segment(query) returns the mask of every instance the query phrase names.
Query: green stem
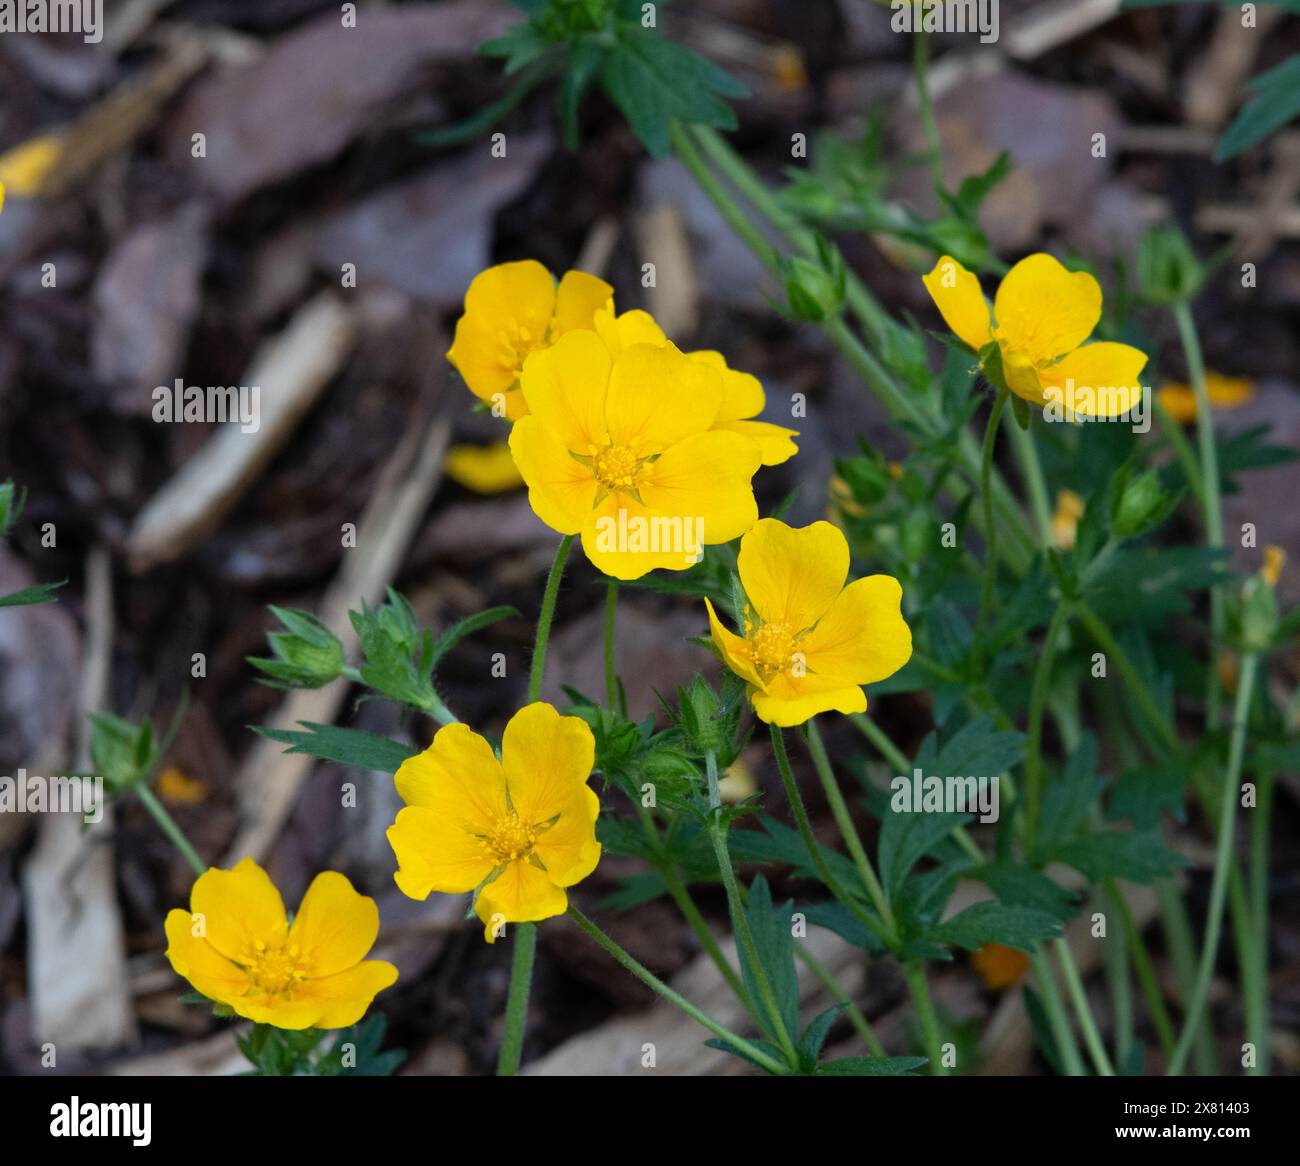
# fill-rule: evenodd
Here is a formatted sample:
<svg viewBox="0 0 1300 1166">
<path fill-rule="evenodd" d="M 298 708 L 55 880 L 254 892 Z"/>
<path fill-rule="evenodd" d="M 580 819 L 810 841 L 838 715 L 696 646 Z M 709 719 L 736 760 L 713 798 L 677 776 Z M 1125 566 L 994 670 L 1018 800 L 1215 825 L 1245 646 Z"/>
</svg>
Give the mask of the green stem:
<svg viewBox="0 0 1300 1166">
<path fill-rule="evenodd" d="M 1084 1076 L 1086 1072 L 1080 1051 L 1066 1012 L 1049 962 L 1042 951 L 1030 955 L 1030 964 L 1039 989 L 1064 1073 L 1068 1076 Z"/>
<path fill-rule="evenodd" d="M 708 831 L 727 897 L 733 928 L 750 973 L 770 1022 L 770 1029 L 792 1068 L 799 1067 L 799 1055 L 783 1019 L 781 1008 L 761 960 L 748 921 L 726 843 L 726 829 L 721 816 L 722 807 L 716 757 L 710 749 L 706 754 L 706 772 L 708 787 L 709 811 Z"/>
<path fill-rule="evenodd" d="M 1052 508 L 1036 444 L 1030 431 L 1021 428 L 1017 423 L 1011 429 L 1013 444 L 1029 496 L 1032 511 L 1037 526 L 1040 545 L 1045 548 L 1053 546 L 1052 519 Z"/>
<path fill-rule="evenodd" d="M 1045 780 L 1045 768 L 1041 749 L 1042 726 L 1052 664 L 1057 648 L 1057 642 L 1068 620 L 1071 608 L 1064 599 L 1057 607 L 1047 631 L 1040 653 L 1031 688 L 1028 717 L 1026 756 L 1025 824 L 1026 836 L 1031 842 L 1036 836 Z"/>
<path fill-rule="evenodd" d="M 1132 991 L 1129 969 L 1128 941 L 1126 934 L 1111 937 L 1105 947 L 1105 969 L 1112 1003 L 1114 1038 L 1114 1060 L 1122 1066 L 1127 1066 L 1134 1042 L 1135 1028 Z"/>
<path fill-rule="evenodd" d="M 516 924 L 511 976 L 508 994 L 502 1043 L 499 1053 L 497 1069 L 497 1076 L 513 1076 L 519 1070 L 530 993 L 536 946 L 537 924 L 529 922 Z"/>
<path fill-rule="evenodd" d="M 617 581 L 610 579 L 607 586 L 604 626 L 603 651 L 607 707 L 613 712 L 620 711 L 619 686 L 615 666 L 616 617 L 619 589 Z"/>
<path fill-rule="evenodd" d="M 162 804 L 147 785 L 142 782 L 134 787 L 135 793 L 162 831 L 178 850 L 198 876 L 203 875 L 208 869 L 182 831 Z"/>
<path fill-rule="evenodd" d="M 637 961 L 574 906 L 570 905 L 567 913 L 581 929 L 621 965 L 658 994 L 704 1027 L 774 1075 L 784 1075 L 788 1068 L 760 1048 L 718 1023 L 667 985 Z"/>
<path fill-rule="evenodd" d="M 855 827 L 833 771 L 814 717 L 806 723 L 807 740 L 815 769 L 819 777 L 833 816 L 860 878 L 888 931 L 897 935 L 897 925 L 887 896 L 878 879 Z"/>
<path fill-rule="evenodd" d="M 1184 900 L 1172 880 L 1166 879 L 1157 883 L 1157 892 L 1160 908 L 1162 927 L 1177 982 L 1179 1001 L 1185 1001 L 1191 998 L 1196 975 L 1196 954 L 1190 919 Z M 1197 1072 L 1203 1076 L 1220 1072 L 1214 1038 L 1208 1017 L 1203 1016 L 1199 1025 L 1194 1054 Z M 1177 1040 L 1176 1036 L 1167 1053 L 1167 1061 L 1172 1059 Z"/>
<path fill-rule="evenodd" d="M 982 673 L 983 638 L 993 604 L 997 572 L 997 527 L 994 518 L 994 501 L 990 482 L 997 435 L 1007 402 L 1008 393 L 1004 390 L 998 393 L 988 421 L 982 448 L 980 485 L 981 499 L 985 517 L 985 560 L 978 614 L 974 638 L 976 655 L 975 674 Z M 918 43 L 924 44 L 924 34 L 918 34 Z"/>
<path fill-rule="evenodd" d="M 1224 545 L 1219 476 L 1213 418 L 1209 401 L 1204 362 L 1197 332 L 1188 302 L 1175 303 L 1173 310 L 1186 360 L 1197 409 L 1197 434 L 1203 491 L 1202 502 L 1208 546 L 1220 550 Z M 1218 723 L 1220 709 L 1220 693 L 1217 664 L 1219 650 L 1222 640 L 1224 612 L 1222 590 L 1217 586 L 1211 589 L 1211 633 L 1207 685 L 1206 722 L 1207 728 Z"/>
<path fill-rule="evenodd" d="M 1083 1034 L 1085 1043 L 1098 1075 L 1103 1076 L 1114 1076 L 1114 1070 L 1101 1038 L 1076 965 L 1067 942 L 1061 938 L 1053 941 L 1071 1000 Z"/>
<path fill-rule="evenodd" d="M 1153 399 L 1154 413 L 1164 435 L 1171 445 L 1188 481 L 1190 489 L 1197 501 L 1204 505 L 1204 487 L 1197 458 L 1180 425 L 1160 402 L 1158 396 Z"/>
<path fill-rule="evenodd" d="M 1251 819 L 1251 845 L 1249 863 L 1249 885 L 1254 944 L 1253 973 L 1246 997 L 1246 1017 L 1247 1039 L 1254 1045 L 1256 1057 L 1254 1066 L 1247 1070 L 1247 1075 L 1268 1075 L 1270 1052 L 1268 977 L 1269 947 L 1268 886 L 1270 843 L 1270 826 L 1275 776 L 1272 771 L 1257 773 L 1257 802 Z"/>
<path fill-rule="evenodd" d="M 801 946 L 795 946 L 795 956 L 803 962 L 831 996 L 844 1007 L 845 1015 L 854 1029 L 863 1040 L 872 1054 L 878 1056 L 886 1056 L 886 1049 L 868 1020 L 827 969 L 813 956 Z"/>
<path fill-rule="evenodd" d="M 1113 659 L 1128 687 L 1130 694 L 1160 738 L 1162 744 L 1169 753 L 1178 753 L 1181 745 L 1176 728 L 1160 708 L 1138 670 L 1104 622 L 1082 600 L 1073 603 L 1073 613 L 1109 658 Z"/>
<path fill-rule="evenodd" d="M 927 82 L 928 40 L 926 32 L 917 30 L 913 35 L 913 66 L 920 117 L 927 144 L 928 161 L 935 190 L 941 193 L 945 188 L 942 161 L 942 148 Z"/>
<path fill-rule="evenodd" d="M 1132 956 L 1134 968 L 1161 1045 L 1167 1057 L 1172 1055 L 1176 1040 L 1176 1034 L 1159 985 L 1157 974 L 1128 904 L 1111 875 L 1105 878 L 1105 888 L 1119 914 L 1127 948 Z"/>
<path fill-rule="evenodd" d="M 1256 653 L 1243 654 L 1234 710 L 1228 758 L 1228 769 L 1224 781 L 1218 827 L 1219 835 L 1203 948 L 1196 982 L 1184 1018 L 1183 1032 L 1168 1068 L 1168 1075 L 1180 1075 L 1196 1031 L 1205 1004 L 1219 945 L 1235 839 L 1236 811 L 1239 799 L 1239 781 L 1247 727 L 1258 662 Z"/>
<path fill-rule="evenodd" d="M 829 868 L 813 833 L 807 810 L 793 775 L 781 730 L 777 725 L 770 725 L 774 753 L 798 831 L 819 879 L 839 902 L 852 913 L 854 917 L 891 948 L 897 947 L 897 940 L 883 925 L 880 920 L 872 916 L 856 898 L 848 893 Z"/>
<path fill-rule="evenodd" d="M 565 564 L 575 537 L 566 534 L 560 541 L 546 582 L 541 609 L 537 624 L 528 690 L 528 703 L 536 701 L 540 696 L 550 631 L 560 584 Z"/>
<path fill-rule="evenodd" d="M 931 1075 L 946 1076 L 948 1071 L 942 1060 L 941 1036 L 938 1021 L 926 976 L 923 961 L 919 959 L 910 959 L 903 964 L 904 975 L 915 1005 L 930 1066 Z"/>
</svg>

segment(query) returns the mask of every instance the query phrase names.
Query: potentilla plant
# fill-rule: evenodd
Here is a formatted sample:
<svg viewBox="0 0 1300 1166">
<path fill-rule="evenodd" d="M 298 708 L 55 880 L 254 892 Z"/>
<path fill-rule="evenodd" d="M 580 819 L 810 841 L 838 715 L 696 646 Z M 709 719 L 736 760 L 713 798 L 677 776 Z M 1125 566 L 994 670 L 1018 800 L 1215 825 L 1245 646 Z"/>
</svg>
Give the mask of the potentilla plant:
<svg viewBox="0 0 1300 1166">
<path fill-rule="evenodd" d="M 471 282 L 448 358 L 479 405 L 499 418 L 536 519 L 558 537 L 539 601 L 526 698 L 496 743 L 458 720 L 437 687 L 437 665 L 465 637 L 514 612 L 496 607 L 434 636 L 395 591 L 380 609 L 354 612 L 352 649 L 309 613 L 277 609 L 270 657 L 251 661 L 267 683 L 294 688 L 349 682 L 441 724 L 425 749 L 330 724 L 261 732 L 301 753 L 393 774 L 403 806 L 389 831 L 396 884 L 406 895 L 461 894 L 487 941 L 513 950 L 498 1071 L 519 1070 L 538 928 L 564 914 L 615 962 L 706 1029 L 711 1044 L 774 1076 L 970 1072 L 979 1058 L 932 994 L 931 967 L 967 950 L 991 989 L 1020 983 L 1037 1047 L 1052 1070 L 1067 1075 L 1221 1070 L 1224 1049 L 1250 1074 L 1269 1071 L 1268 826 L 1275 775 L 1295 754 L 1300 697 L 1282 703 L 1261 679 L 1270 655 L 1295 644 L 1300 612 L 1280 613 L 1275 589 L 1286 557 L 1273 548 L 1246 578 L 1231 571 L 1219 496 L 1236 475 L 1284 456 L 1257 432 L 1218 436 L 1190 303 L 1213 274 L 1175 230 L 1144 239 L 1135 284 L 1121 270 L 1107 289 L 1084 258 L 1037 253 L 1008 265 L 979 228 L 981 201 L 1015 164 L 1008 156 L 951 190 L 944 184 L 919 32 L 915 80 L 939 211 L 929 219 L 886 200 L 889 161 L 875 118 L 860 143 L 828 137 L 783 187 L 768 187 L 725 141 L 740 84 L 645 21 L 640 3 L 522 3 L 529 18 L 483 51 L 505 59 L 515 87 L 500 104 L 435 139 L 470 141 L 545 80 L 556 77 L 564 132 L 576 141 L 584 95 L 602 88 L 653 155 L 673 153 L 771 275 L 774 309 L 819 329 L 889 412 L 910 451 L 893 463 L 868 446 L 837 461 L 824 520 L 797 528 L 759 510 L 765 467 L 798 462 L 799 431 L 772 416 L 760 381 L 721 352 L 683 352 L 646 311 L 616 311 L 611 285 L 580 270 L 554 276 L 533 259 L 493 266 Z M 374 907 L 338 874 L 320 874 L 292 922 L 256 865 L 209 872 L 135 773 L 149 769 L 158 747 L 105 720 L 122 779 L 114 790 L 140 796 L 197 871 L 190 912 L 174 911 L 166 924 L 172 965 L 209 1001 L 258 1025 L 245 1050 L 261 1071 L 331 1071 L 338 1058 L 294 1037 L 355 1023 L 393 974 L 373 959 Z M 656 977 L 576 906 L 574 892 L 609 853 L 637 857 L 652 871 L 624 882 L 608 904 L 618 910 L 667 896 L 746 1012 L 745 1025 L 725 1025 Z M 721 664 L 663 701 L 664 720 L 632 721 L 614 652 L 621 585 L 700 599 L 700 638 Z M 562 710 L 539 700 L 557 595 L 575 539 L 605 585 L 603 695 L 572 693 Z M 885 1044 L 860 1006 L 800 942 L 810 924 L 901 968 L 915 1018 L 905 1042 Z M 844 263 L 832 234 L 855 229 L 893 236 L 919 256 L 915 278 L 937 307 L 934 333 L 886 307 Z M 1169 823 L 1192 803 L 1203 807 L 1216 847 L 1200 948 L 1176 879 L 1187 860 L 1170 842 Z M 1142 381 L 1159 360 L 1133 309 L 1172 312 L 1188 371 L 1190 405 L 1175 418 Z M 721 782 L 748 743 L 762 721 L 789 807 L 771 813 L 759 794 L 726 800 Z M 933 727 L 909 753 L 874 716 L 881 696 L 925 692 Z M 1111 1009 L 1096 1011 L 1065 924 L 1085 916 L 1105 948 Z M 1212 1016 L 1208 993 L 1225 921 L 1235 944 L 1242 1021 Z M 1152 885 L 1176 976 L 1159 978 L 1125 884 Z M 834 846 L 813 832 L 789 744 L 810 762 L 839 834 Z M 736 954 L 713 933 L 695 900 L 698 887 L 722 885 Z M 800 1009 L 798 962 L 828 987 L 835 1004 L 812 1018 Z M 871 757 L 832 757 L 823 733 L 843 719 L 860 733 Z M 1200 516 L 1204 545 L 1161 541 L 1180 505 Z M 862 1048 L 830 1059 L 823 1050 L 837 1026 Z M 998 468 L 999 441 L 1008 434 L 1021 493 Z M 980 889 L 961 909 L 953 901 L 959 880 Z M 772 897 L 778 875 L 798 889 L 788 902 Z"/>
</svg>

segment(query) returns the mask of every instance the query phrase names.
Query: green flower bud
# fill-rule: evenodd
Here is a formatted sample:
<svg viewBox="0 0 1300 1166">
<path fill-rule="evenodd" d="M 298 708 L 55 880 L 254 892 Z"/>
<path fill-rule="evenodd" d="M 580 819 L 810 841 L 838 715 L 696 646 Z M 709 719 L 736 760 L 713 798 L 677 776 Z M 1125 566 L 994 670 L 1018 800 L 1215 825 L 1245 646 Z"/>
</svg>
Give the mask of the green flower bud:
<svg viewBox="0 0 1300 1166">
<path fill-rule="evenodd" d="M 1193 252 L 1186 238 L 1177 227 L 1164 226 L 1151 229 L 1140 240 L 1138 255 L 1138 284 L 1142 298 L 1149 303 L 1165 305 L 1190 301 L 1205 282 L 1207 272 Z"/>
<path fill-rule="evenodd" d="M 796 256 L 785 261 L 785 288 L 789 310 L 797 319 L 818 322 L 836 316 L 842 311 L 845 299 L 847 274 L 840 251 L 819 236 L 817 242 L 818 255 L 816 260 Z"/>
<path fill-rule="evenodd" d="M 268 640 L 274 658 L 247 658 L 249 663 L 271 679 L 264 682 L 276 687 L 318 688 L 338 678 L 342 673 L 344 658 L 342 643 L 326 626 L 307 612 L 271 606 L 270 610 L 288 630 L 268 634 Z"/>
<path fill-rule="evenodd" d="M 1116 537 L 1123 539 L 1135 537 L 1153 528 L 1167 516 L 1177 499 L 1164 492 L 1154 471 L 1148 471 L 1136 477 L 1130 477 L 1121 483 L 1114 500 L 1111 517 L 1112 530 Z"/>
<path fill-rule="evenodd" d="M 1248 580 L 1243 589 L 1239 614 L 1240 639 L 1243 650 L 1254 653 L 1263 653 L 1271 648 L 1279 626 L 1279 616 L 1275 591 L 1263 575 L 1255 575 Z"/>
</svg>

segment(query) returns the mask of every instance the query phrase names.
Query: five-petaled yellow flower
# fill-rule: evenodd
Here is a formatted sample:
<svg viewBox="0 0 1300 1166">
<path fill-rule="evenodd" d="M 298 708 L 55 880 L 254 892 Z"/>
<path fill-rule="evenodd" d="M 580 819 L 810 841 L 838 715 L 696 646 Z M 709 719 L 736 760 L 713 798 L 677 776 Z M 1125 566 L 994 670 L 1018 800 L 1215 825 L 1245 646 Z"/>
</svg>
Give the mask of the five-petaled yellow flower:
<svg viewBox="0 0 1300 1166">
<path fill-rule="evenodd" d="M 465 311 L 457 323 L 453 345 L 446 355 L 474 394 L 511 422 L 527 411 L 518 385 L 526 358 L 572 330 L 592 328 L 593 314 L 610 303 L 614 290 L 602 279 L 579 271 L 567 272 L 557 286 L 550 273 L 534 259 L 497 265 L 480 273 L 471 283 L 465 298 Z"/>
<path fill-rule="evenodd" d="M 594 761 L 594 737 L 584 720 L 559 715 L 551 705 L 538 701 L 518 711 L 505 727 L 499 762 L 487 740 L 459 722 L 440 728 L 428 750 L 404 762 L 395 776 L 397 791 L 406 804 L 386 834 L 400 864 L 394 880 L 406 895 L 423 901 L 430 892 L 453 893 L 475 892 L 474 909 L 485 925 L 485 939 L 493 943 L 505 923 L 538 921 L 567 911 L 566 889 L 592 874 L 602 850 L 594 835 L 600 800 L 587 784 Z"/>
<path fill-rule="evenodd" d="M 737 432 L 713 428 L 725 394 L 718 369 L 669 347 L 634 343 L 613 355 L 595 331 L 575 331 L 527 359 L 521 382 L 529 413 L 513 425 L 509 447 L 529 489 L 530 505 L 541 520 L 563 535 L 581 534 L 584 553 L 599 570 L 615 578 L 635 580 L 653 568 L 686 569 L 698 559 L 704 545 L 724 543 L 741 535 L 758 519 L 751 481 L 761 462 L 760 443 Z"/>
<path fill-rule="evenodd" d="M 750 374 L 729 368 L 724 357 L 718 352 L 704 350 L 685 354 L 690 358 L 717 370 L 721 377 L 722 397 L 712 429 L 738 432 L 759 442 L 763 466 L 773 466 L 785 462 L 798 451 L 794 440 L 799 431 L 754 419 L 765 409 L 765 393 L 759 380 Z M 612 304 L 594 314 L 594 327 L 613 355 L 634 344 L 674 347 L 649 313 L 635 309 L 616 316 Z"/>
<path fill-rule="evenodd" d="M 167 956 L 174 970 L 204 995 L 252 1021 L 284 1029 L 343 1028 L 359 1021 L 377 993 L 397 981 L 397 969 L 387 961 L 365 959 L 378 934 L 379 918 L 375 901 L 358 893 L 345 876 L 335 872 L 321 872 L 312 881 L 291 924 L 280 895 L 268 875 L 249 857 L 230 870 L 210 869 L 198 878 L 191 891 L 191 911 L 174 909 L 166 916 Z"/>
<path fill-rule="evenodd" d="M 1050 254 L 1036 253 L 1015 264 L 999 284 L 991 312 L 976 276 L 946 254 L 922 280 L 951 331 L 977 353 L 992 342 L 998 345 L 1004 379 L 1010 391 L 1034 405 L 1060 407 L 1063 416 L 1114 417 L 1128 412 L 1140 401 L 1142 389 L 1138 378 L 1148 357 L 1135 347 L 1115 342 L 1085 343 L 1101 319 L 1102 293 L 1096 278 L 1085 272 L 1070 272 Z"/>
<path fill-rule="evenodd" d="M 849 567 L 849 548 L 843 532 L 825 520 L 795 529 L 775 519 L 762 519 L 742 538 L 738 564 L 740 581 L 748 601 L 743 638 L 725 628 L 706 598 L 713 641 L 728 667 L 747 682 L 755 712 L 765 722 L 784 727 L 801 724 L 821 711 L 856 713 L 867 709 L 862 685 L 883 680 L 901 668 L 912 655 L 911 633 L 900 611 L 902 591 L 897 579 L 883 575 L 868 576 L 845 585 Z"/>
</svg>

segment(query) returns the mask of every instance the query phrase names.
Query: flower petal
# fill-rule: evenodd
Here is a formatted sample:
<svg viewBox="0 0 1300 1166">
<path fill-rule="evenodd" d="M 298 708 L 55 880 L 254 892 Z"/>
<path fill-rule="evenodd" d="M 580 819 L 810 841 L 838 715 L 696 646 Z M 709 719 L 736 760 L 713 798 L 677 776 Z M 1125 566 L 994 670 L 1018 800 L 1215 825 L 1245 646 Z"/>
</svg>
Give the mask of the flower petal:
<svg viewBox="0 0 1300 1166">
<path fill-rule="evenodd" d="M 210 869 L 197 879 L 191 892 L 191 908 L 194 913 L 203 916 L 207 942 L 223 955 L 237 962 L 247 962 L 251 949 L 259 942 L 272 946 L 283 939 L 288 927 L 285 909 L 279 892 L 265 871 L 250 858 L 246 858 L 231 870 Z"/>
<path fill-rule="evenodd" d="M 591 467 L 574 459 L 565 445 L 550 432 L 536 416 L 521 417 L 511 429 L 509 444 L 514 461 L 529 489 L 529 503 L 537 517 L 548 526 L 562 534 L 574 534 L 581 530 L 583 522 L 595 504 L 597 482 Z"/>
<path fill-rule="evenodd" d="M 606 418 L 610 442 L 644 457 L 660 453 L 685 438 L 708 430 L 716 418 L 722 393 L 721 379 L 716 370 L 685 356 L 670 346 L 654 347 L 640 343 L 624 349 L 614 360 L 606 403 Z"/>
<path fill-rule="evenodd" d="M 756 442 L 739 434 L 714 429 L 682 440 L 667 448 L 657 461 L 646 467 L 639 493 L 642 500 L 652 512 L 693 522 L 705 545 L 715 545 L 739 537 L 758 520 L 751 480 L 761 464 L 761 450 Z"/>
<path fill-rule="evenodd" d="M 608 351 L 596 335 L 589 331 L 577 331 L 564 336 L 552 347 L 532 354 L 525 363 L 521 383 L 529 411 L 543 423 L 550 434 L 568 450 L 578 454 L 589 455 L 606 444 L 605 410 L 612 363 Z"/>
<path fill-rule="evenodd" d="M 1000 283 L 995 299 L 996 335 L 1012 348 L 1026 354 L 1033 362 L 1041 364 L 1074 350 L 1089 337 L 1100 319 L 1102 307 L 1102 291 L 1096 279 L 1088 272 L 1071 272 L 1050 254 L 1036 253 L 1016 263 Z"/>
<path fill-rule="evenodd" d="M 730 421 L 715 421 L 714 429 L 735 432 L 758 444 L 762 466 L 773 466 L 781 464 L 799 452 L 794 440 L 800 432 L 763 421 L 742 419 Z"/>
<path fill-rule="evenodd" d="M 547 702 L 534 702 L 517 711 L 505 727 L 502 742 L 502 766 L 506 775 L 511 803 L 522 819 L 533 824 L 544 822 L 570 806 L 578 790 L 586 785 L 594 765 L 594 737 L 586 722 L 578 717 L 562 716 Z"/>
<path fill-rule="evenodd" d="M 1058 400 L 1068 416 L 1073 413 L 1086 416 L 1115 417 L 1128 412 L 1140 401 L 1142 393 L 1140 374 L 1149 358 L 1138 349 L 1121 343 L 1097 342 L 1079 347 L 1052 366 L 1038 370 L 1045 401 Z"/>
<path fill-rule="evenodd" d="M 313 976 L 330 976 L 358 964 L 373 946 L 379 932 L 379 912 L 374 900 L 357 892 L 345 876 L 335 871 L 325 871 L 316 875 L 304 895 L 290 930 L 290 942 L 301 947 L 303 960 L 311 967 Z"/>
<path fill-rule="evenodd" d="M 176 973 L 185 979 L 199 992 L 218 1003 L 229 1003 L 245 994 L 249 988 L 249 981 L 245 972 L 220 953 L 205 939 L 193 935 L 194 918 L 189 911 L 174 908 L 166 916 L 164 928 L 168 943 L 165 954 Z"/>
<path fill-rule="evenodd" d="M 494 869 L 495 861 L 480 839 L 461 822 L 450 819 L 424 806 L 409 806 L 400 810 L 386 834 L 400 867 L 393 876 L 396 884 L 407 897 L 422 901 L 432 892 L 451 894 L 467 893 L 478 887 Z"/>
<path fill-rule="evenodd" d="M 763 683 L 744 646 L 744 638 L 728 630 L 717 615 L 710 600 L 705 596 L 705 601 L 708 612 L 712 639 L 729 670 L 756 688 L 764 688 Z"/>
<path fill-rule="evenodd" d="M 575 329 L 592 329 L 594 314 L 611 304 L 614 292 L 612 287 L 602 279 L 581 271 L 570 270 L 561 278 L 556 294 L 556 300 L 551 335 L 555 339 Z"/>
<path fill-rule="evenodd" d="M 570 797 L 569 801 L 559 812 L 558 820 L 540 835 L 534 849 L 553 883 L 561 887 L 572 886 L 591 874 L 598 863 L 602 848 L 596 838 L 595 827 L 600 809 L 599 797 L 585 784 Z"/>
<path fill-rule="evenodd" d="M 977 277 L 949 256 L 945 255 L 939 259 L 930 273 L 922 277 L 923 282 L 949 329 L 971 348 L 977 351 L 991 340 L 989 309 Z"/>
<path fill-rule="evenodd" d="M 794 633 L 811 627 L 827 612 L 843 588 L 848 573 L 849 551 L 844 533 L 828 522 L 819 521 L 803 528 L 793 528 L 773 518 L 758 521 L 742 539 L 738 562 L 741 585 L 762 622 L 784 624 Z"/>
<path fill-rule="evenodd" d="M 641 310 L 632 310 L 616 316 L 611 308 L 595 313 L 593 328 L 606 346 L 612 357 L 617 355 L 625 348 L 638 344 L 646 344 L 656 347 L 669 345 L 667 337 L 649 313 Z"/>
<path fill-rule="evenodd" d="M 366 960 L 333 975 L 302 981 L 294 995 L 294 1002 L 314 1007 L 318 1014 L 311 1026 L 326 1029 L 345 1028 L 359 1021 L 368 1009 L 377 993 L 391 986 L 398 979 L 398 969 L 390 962 L 379 960 Z"/>
<path fill-rule="evenodd" d="M 653 569 L 683 570 L 693 566 L 698 560 L 703 547 L 702 533 L 692 516 L 669 515 L 650 509 L 630 496 L 611 493 L 589 513 L 582 526 L 582 547 L 589 561 L 601 572 L 613 578 L 625 580 L 637 579 Z"/>
<path fill-rule="evenodd" d="M 715 351 L 703 350 L 687 354 L 690 358 L 718 371 L 722 381 L 722 396 L 715 425 L 719 422 L 747 419 L 757 416 L 765 406 L 765 395 L 760 382 L 753 375 L 729 368 L 723 355 Z"/>
<path fill-rule="evenodd" d="M 505 811 L 505 776 L 488 741 L 464 724 L 458 722 L 440 728 L 428 748 L 403 762 L 394 778 L 398 794 L 408 806 L 424 806 L 448 819 L 464 823 L 471 831 L 496 821 Z"/>
<path fill-rule="evenodd" d="M 487 885 L 478 896 L 475 909 L 477 916 L 485 925 L 485 940 L 494 943 L 496 923 L 532 922 L 562 914 L 567 910 L 568 901 L 565 891 L 553 883 L 547 873 L 525 860 L 510 862 L 500 876 Z"/>
<path fill-rule="evenodd" d="M 798 726 L 820 712 L 835 711 L 847 714 L 864 712 L 867 706 L 865 694 L 860 686 L 847 684 L 834 678 L 811 674 L 795 677 L 787 671 L 775 675 L 765 691 L 756 691 L 750 694 L 756 715 L 764 722 L 782 727 Z"/>
<path fill-rule="evenodd" d="M 911 658 L 912 636 L 900 610 L 902 590 L 897 580 L 887 575 L 874 575 L 853 581 L 838 596 L 825 616 L 797 647 L 805 655 L 807 669 L 813 674 L 859 685 L 878 682 L 898 671 Z"/>
<path fill-rule="evenodd" d="M 444 466 L 447 476 L 460 485 L 476 493 L 488 495 L 514 490 L 523 484 L 523 479 L 514 461 L 508 445 L 504 442 L 496 442 L 488 445 L 462 444 L 453 446 L 447 451 Z"/>
</svg>

